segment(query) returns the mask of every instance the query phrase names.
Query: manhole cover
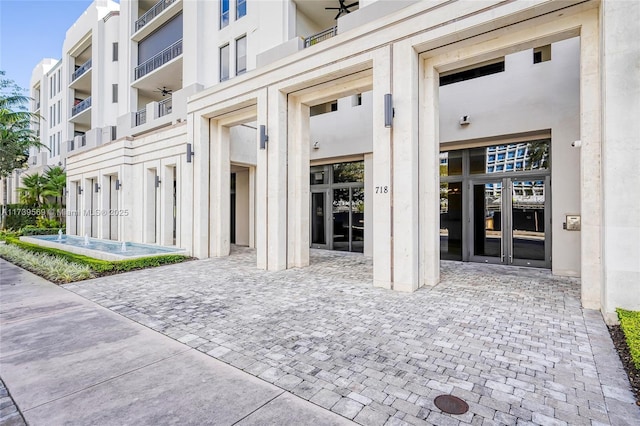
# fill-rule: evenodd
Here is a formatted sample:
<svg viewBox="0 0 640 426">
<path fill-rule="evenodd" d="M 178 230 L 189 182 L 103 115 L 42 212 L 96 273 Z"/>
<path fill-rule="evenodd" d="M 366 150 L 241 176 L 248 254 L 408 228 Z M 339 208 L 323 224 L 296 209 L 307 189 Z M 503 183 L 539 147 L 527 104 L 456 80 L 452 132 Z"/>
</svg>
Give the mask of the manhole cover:
<svg viewBox="0 0 640 426">
<path fill-rule="evenodd" d="M 455 396 L 449 395 L 441 395 L 435 398 L 434 403 L 438 408 L 444 412 L 449 414 L 453 414 L 457 415 L 466 413 L 468 411 L 469 407 L 467 403 L 461 399 Z"/>
</svg>

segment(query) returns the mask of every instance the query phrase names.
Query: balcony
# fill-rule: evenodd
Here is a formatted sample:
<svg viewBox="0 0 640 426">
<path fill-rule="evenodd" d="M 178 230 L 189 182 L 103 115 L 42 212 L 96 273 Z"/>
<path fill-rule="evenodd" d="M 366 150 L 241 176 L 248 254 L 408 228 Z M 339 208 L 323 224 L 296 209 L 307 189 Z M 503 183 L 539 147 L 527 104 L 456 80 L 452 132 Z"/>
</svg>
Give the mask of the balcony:
<svg viewBox="0 0 640 426">
<path fill-rule="evenodd" d="M 146 108 L 143 108 L 135 113 L 134 124 L 135 127 L 142 125 L 146 123 Z"/>
<path fill-rule="evenodd" d="M 134 79 L 137 80 L 146 75 L 161 67 L 167 63 L 178 57 L 182 54 L 182 38 L 156 55 L 135 68 L 135 74 Z"/>
<path fill-rule="evenodd" d="M 87 97 L 86 99 L 79 101 L 81 100 L 76 99 L 77 104 L 75 104 L 72 108 L 70 121 L 74 123 L 79 124 L 90 127 L 91 123 L 91 112 L 90 108 L 92 103 L 92 97 Z"/>
<path fill-rule="evenodd" d="M 91 97 L 89 97 L 81 101 L 72 107 L 72 117 L 87 109 L 92 106 L 91 105 Z"/>
<path fill-rule="evenodd" d="M 85 63 L 75 70 L 73 74 L 72 75 L 72 82 L 79 78 L 81 76 L 91 68 L 92 64 L 92 58 L 85 62 Z"/>
<path fill-rule="evenodd" d="M 304 48 L 306 48 L 333 37 L 337 35 L 337 25 L 321 32 L 305 38 L 304 43 Z"/>
<path fill-rule="evenodd" d="M 163 100 L 159 102 L 158 103 L 158 117 L 161 117 L 172 113 L 172 98 L 170 97 L 168 98 Z"/>
<path fill-rule="evenodd" d="M 134 31 L 135 32 L 139 31 L 142 28 L 148 23 L 152 21 L 152 20 L 169 6 L 177 0 L 160 0 L 152 7 L 146 12 L 135 22 Z"/>
</svg>

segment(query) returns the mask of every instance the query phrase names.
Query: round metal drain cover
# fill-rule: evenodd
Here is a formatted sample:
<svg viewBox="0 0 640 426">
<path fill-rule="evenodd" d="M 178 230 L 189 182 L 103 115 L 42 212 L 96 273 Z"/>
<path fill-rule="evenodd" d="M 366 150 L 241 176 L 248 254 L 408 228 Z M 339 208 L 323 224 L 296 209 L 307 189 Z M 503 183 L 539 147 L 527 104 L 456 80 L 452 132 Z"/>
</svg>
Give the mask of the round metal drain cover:
<svg viewBox="0 0 640 426">
<path fill-rule="evenodd" d="M 449 414 L 453 414 L 457 415 L 466 413 L 469 408 L 468 404 L 463 400 L 455 396 L 451 395 L 441 395 L 435 398 L 434 403 L 438 408 L 444 412 Z"/>
</svg>

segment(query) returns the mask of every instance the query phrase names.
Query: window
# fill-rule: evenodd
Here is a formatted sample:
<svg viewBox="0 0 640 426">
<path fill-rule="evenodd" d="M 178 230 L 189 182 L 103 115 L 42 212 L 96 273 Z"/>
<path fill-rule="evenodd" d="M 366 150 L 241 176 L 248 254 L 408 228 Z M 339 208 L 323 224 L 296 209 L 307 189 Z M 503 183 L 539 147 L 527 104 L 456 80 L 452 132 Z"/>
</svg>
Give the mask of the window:
<svg viewBox="0 0 640 426">
<path fill-rule="evenodd" d="M 220 81 L 224 81 L 229 79 L 229 44 L 221 47 L 219 52 L 220 68 Z"/>
<path fill-rule="evenodd" d="M 220 28 L 222 28 L 226 27 L 229 23 L 229 0 L 220 0 Z"/>
<path fill-rule="evenodd" d="M 246 72 L 246 65 L 247 51 L 246 36 L 242 36 L 236 40 L 236 76 Z"/>
<path fill-rule="evenodd" d="M 468 80 L 485 76 L 506 71 L 505 70 L 505 65 L 504 58 L 499 58 L 501 59 L 492 62 L 481 64 L 477 64 L 472 67 L 468 67 L 440 74 L 440 86 L 442 86 Z"/>
<path fill-rule="evenodd" d="M 113 42 L 112 45 L 112 61 L 118 61 L 118 42 Z"/>
<path fill-rule="evenodd" d="M 57 75 L 57 89 L 56 93 L 59 93 L 61 89 L 61 71 L 59 68 Z"/>
<path fill-rule="evenodd" d="M 57 135 L 57 145 L 56 143 L 57 155 L 61 154 L 60 153 L 61 137 L 61 132 L 58 132 Z"/>
<path fill-rule="evenodd" d="M 352 106 L 358 106 L 362 105 L 362 94 L 357 94 L 352 96 Z"/>
<path fill-rule="evenodd" d="M 236 19 L 238 19 L 246 15 L 246 0 L 236 0 Z"/>
<path fill-rule="evenodd" d="M 57 103 L 57 124 L 60 124 L 61 120 L 61 103 L 60 99 Z"/>
<path fill-rule="evenodd" d="M 534 49 L 533 52 L 533 63 L 535 64 L 543 62 L 550 61 L 551 59 L 551 45 L 546 45 Z"/>
<path fill-rule="evenodd" d="M 118 101 L 118 84 L 112 84 L 112 103 L 117 103 Z"/>
<path fill-rule="evenodd" d="M 331 112 L 337 111 L 338 107 L 337 100 L 333 100 L 325 103 L 313 106 L 310 109 L 310 117 L 311 117 Z"/>
</svg>

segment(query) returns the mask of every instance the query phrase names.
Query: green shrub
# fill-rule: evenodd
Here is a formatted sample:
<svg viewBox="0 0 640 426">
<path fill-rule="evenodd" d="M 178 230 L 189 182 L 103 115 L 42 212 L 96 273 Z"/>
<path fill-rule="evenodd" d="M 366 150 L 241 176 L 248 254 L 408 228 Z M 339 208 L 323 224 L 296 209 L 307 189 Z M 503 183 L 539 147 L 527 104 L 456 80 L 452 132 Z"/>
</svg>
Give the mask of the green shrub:
<svg viewBox="0 0 640 426">
<path fill-rule="evenodd" d="M 616 310 L 620 322 L 621 328 L 625 335 L 626 341 L 631 355 L 632 361 L 636 368 L 640 370 L 640 312 L 634 311 L 629 311 L 618 308 Z"/>
<path fill-rule="evenodd" d="M 59 257 L 41 253 L 34 253 L 16 246 L 17 245 L 0 245 L 0 256 L 15 264 L 56 283 L 67 283 L 92 278 L 94 274 L 89 266 L 70 262 L 65 259 Z"/>
<path fill-rule="evenodd" d="M 36 235 L 54 235 L 58 234 L 59 230 L 62 229 L 64 234 L 65 227 L 45 228 L 41 228 L 28 225 L 20 230 L 21 235 L 27 236 Z"/>
<path fill-rule="evenodd" d="M 43 229 L 52 228 L 58 228 L 58 229 L 62 227 L 62 225 L 59 221 L 55 219 L 51 219 L 47 217 L 38 217 L 36 220 L 36 227 L 39 228 L 45 228 Z"/>
<path fill-rule="evenodd" d="M 6 211 L 5 228 L 9 230 L 18 230 L 28 225 L 35 225 L 38 217 L 43 210 L 39 207 L 34 205 L 24 204 L 8 204 L 6 207 Z"/>
</svg>

